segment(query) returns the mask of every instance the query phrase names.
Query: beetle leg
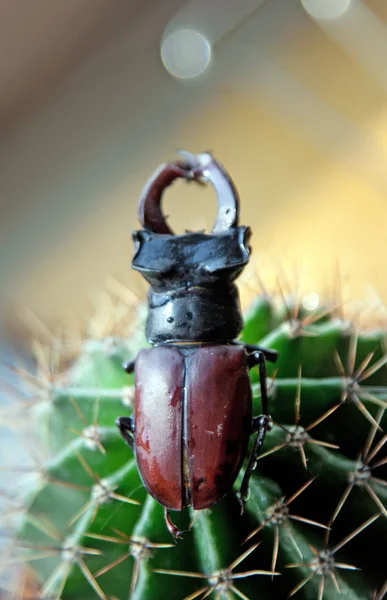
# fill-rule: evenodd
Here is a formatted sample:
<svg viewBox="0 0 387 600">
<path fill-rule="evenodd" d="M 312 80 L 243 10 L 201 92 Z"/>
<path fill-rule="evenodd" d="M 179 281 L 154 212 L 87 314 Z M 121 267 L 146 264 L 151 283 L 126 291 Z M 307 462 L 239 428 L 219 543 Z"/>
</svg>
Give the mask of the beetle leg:
<svg viewBox="0 0 387 600">
<path fill-rule="evenodd" d="M 129 447 L 134 451 L 134 442 L 135 426 L 133 417 L 120 417 L 116 419 L 116 424 L 122 437 Z"/>
<path fill-rule="evenodd" d="M 270 427 L 271 421 L 269 416 L 265 415 L 262 415 L 253 419 L 253 426 L 257 432 L 257 436 L 254 444 L 242 482 L 240 490 L 236 493 L 241 507 L 241 514 L 244 514 L 245 505 L 249 498 L 250 493 L 249 486 L 250 479 L 257 465 L 257 461 L 264 439 L 266 432 Z"/>
<path fill-rule="evenodd" d="M 123 369 L 128 373 L 133 373 L 135 365 L 135 360 L 131 360 L 126 362 L 123 364 Z"/>
<path fill-rule="evenodd" d="M 248 352 L 248 353 L 254 355 L 256 351 L 257 352 L 262 352 L 267 360 L 274 363 L 277 361 L 278 356 L 278 352 L 275 350 L 270 349 L 266 349 L 256 345 L 244 344 L 245 347 Z M 254 362 L 251 366 L 254 366 L 258 362 Z"/>
<path fill-rule="evenodd" d="M 267 416 L 269 415 L 268 404 L 267 379 L 266 370 L 266 359 L 265 354 L 262 350 L 257 350 L 248 356 L 248 364 L 249 368 L 259 365 L 260 384 L 261 392 L 261 397 L 262 413 Z"/>
<path fill-rule="evenodd" d="M 257 465 L 257 461 L 261 448 L 263 444 L 266 432 L 271 429 L 272 425 L 271 417 L 268 413 L 268 401 L 265 354 L 261 351 L 256 351 L 249 356 L 249 368 L 259 364 L 261 395 L 262 415 L 253 419 L 252 424 L 252 433 L 256 432 L 257 434 L 242 482 L 241 487 L 237 494 L 241 507 L 241 514 L 243 514 L 246 503 L 249 497 L 249 482 L 253 472 Z"/>
<path fill-rule="evenodd" d="M 178 529 L 178 528 L 172 521 L 170 517 L 170 513 L 169 509 L 165 507 L 164 510 L 164 514 L 166 525 L 168 529 L 174 539 L 176 543 L 179 538 L 181 538 L 184 532 Z"/>
</svg>

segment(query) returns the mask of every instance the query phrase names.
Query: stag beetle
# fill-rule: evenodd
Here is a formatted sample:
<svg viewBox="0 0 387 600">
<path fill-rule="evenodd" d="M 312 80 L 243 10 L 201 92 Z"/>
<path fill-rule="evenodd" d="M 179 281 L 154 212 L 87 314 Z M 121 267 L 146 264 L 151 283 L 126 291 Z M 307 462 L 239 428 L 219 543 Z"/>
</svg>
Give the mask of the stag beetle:
<svg viewBox="0 0 387 600">
<path fill-rule="evenodd" d="M 139 220 L 144 228 L 132 233 L 135 249 L 132 268 L 140 272 L 149 284 L 146 336 L 153 347 L 141 350 L 135 360 L 124 364 L 125 371 L 135 373 L 135 402 L 134 417 L 119 417 L 116 423 L 123 438 L 136 455 L 138 468 L 146 489 L 164 508 L 167 527 L 176 539 L 181 533 L 171 520 L 169 511 L 191 506 L 196 510 L 208 508 L 230 491 L 246 456 L 250 434 L 257 434 L 238 495 L 242 513 L 249 494 L 249 483 L 265 434 L 272 426 L 269 416 L 265 358 L 275 363 L 277 352 L 235 341 L 243 326 L 238 290 L 234 282 L 248 262 L 251 252 L 249 227 L 238 225 L 239 201 L 237 190 L 221 164 L 208 152 L 195 155 L 182 150 L 182 159 L 160 166 L 146 185 L 139 202 Z M 193 232 L 175 235 L 168 225 L 160 207 L 163 190 L 177 178 L 212 184 L 218 196 L 218 214 L 211 233 Z M 255 365 L 259 366 L 262 415 L 252 418 L 252 395 L 248 371 Z"/>
</svg>

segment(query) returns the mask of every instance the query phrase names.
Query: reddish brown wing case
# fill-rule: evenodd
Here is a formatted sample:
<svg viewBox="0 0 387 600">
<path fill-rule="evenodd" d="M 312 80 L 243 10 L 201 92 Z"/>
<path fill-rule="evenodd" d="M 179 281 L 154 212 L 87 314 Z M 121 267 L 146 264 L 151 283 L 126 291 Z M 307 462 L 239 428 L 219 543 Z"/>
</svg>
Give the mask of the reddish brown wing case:
<svg viewBox="0 0 387 600">
<path fill-rule="evenodd" d="M 251 393 L 245 348 L 235 345 L 201 346 L 191 351 L 183 348 L 161 346 L 141 351 L 137 358 L 135 370 L 136 386 L 136 451 L 138 466 L 145 485 L 151 495 L 163 505 L 174 510 L 180 510 L 185 504 L 192 504 L 195 509 L 203 509 L 218 501 L 231 489 L 245 456 L 251 427 Z"/>
<path fill-rule="evenodd" d="M 135 422 L 136 426 L 135 443 L 138 467 L 146 488 L 157 501 L 168 508 L 178 510 L 182 509 L 182 408 L 183 388 L 185 367 L 184 358 L 175 347 L 156 347 L 140 351 L 135 364 Z"/>
<path fill-rule="evenodd" d="M 238 346 L 217 345 L 202 347 L 187 359 L 187 372 L 186 379 L 187 401 L 188 462 L 192 488 L 192 504 L 195 509 L 204 509 L 220 499 L 230 490 L 239 472 L 246 453 L 248 440 L 251 430 L 252 408 L 250 383 L 245 348 Z"/>
</svg>

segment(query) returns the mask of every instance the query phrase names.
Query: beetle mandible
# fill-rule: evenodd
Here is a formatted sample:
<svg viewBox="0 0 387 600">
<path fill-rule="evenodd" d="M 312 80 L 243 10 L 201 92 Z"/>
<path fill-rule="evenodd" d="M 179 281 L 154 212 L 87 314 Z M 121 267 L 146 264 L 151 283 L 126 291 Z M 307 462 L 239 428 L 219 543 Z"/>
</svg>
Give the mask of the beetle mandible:
<svg viewBox="0 0 387 600">
<path fill-rule="evenodd" d="M 234 282 L 248 262 L 251 252 L 249 227 L 239 225 L 239 197 L 232 180 L 218 161 L 208 151 L 195 155 L 181 150 L 182 159 L 160 166 L 146 185 L 139 201 L 139 219 L 143 228 L 132 233 L 135 246 L 132 268 L 140 272 L 149 284 L 146 336 L 153 347 L 141 350 L 135 359 L 123 365 L 126 371 L 135 373 L 135 400 L 134 417 L 119 417 L 116 422 L 122 436 L 135 454 L 139 471 L 147 491 L 164 507 L 167 527 L 176 539 L 181 533 L 171 520 L 169 511 L 191 506 L 196 510 L 208 508 L 230 491 L 246 457 L 249 438 L 254 432 L 256 436 L 238 495 L 242 513 L 249 494 L 249 484 L 265 434 L 273 426 L 269 415 L 266 373 L 266 359 L 275 363 L 277 352 L 235 341 L 243 326 L 238 290 Z M 213 185 L 218 196 L 218 212 L 212 232 L 188 232 L 176 236 L 168 225 L 161 209 L 162 191 L 178 178 Z M 252 417 L 252 395 L 248 371 L 254 366 L 259 367 L 262 410 L 262 416 Z"/>
</svg>

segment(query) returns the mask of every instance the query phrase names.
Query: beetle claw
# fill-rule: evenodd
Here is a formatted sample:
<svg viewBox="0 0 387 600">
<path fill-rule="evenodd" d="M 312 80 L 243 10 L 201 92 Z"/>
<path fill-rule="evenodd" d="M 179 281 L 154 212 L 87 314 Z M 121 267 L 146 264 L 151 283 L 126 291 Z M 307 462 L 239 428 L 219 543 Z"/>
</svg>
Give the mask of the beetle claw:
<svg viewBox="0 0 387 600">
<path fill-rule="evenodd" d="M 172 521 L 169 514 L 169 511 L 166 507 L 164 510 L 164 515 L 167 527 L 169 532 L 170 532 L 174 539 L 174 540 L 176 544 L 178 540 L 183 537 L 183 531 L 179 530 L 179 529 Z"/>
<path fill-rule="evenodd" d="M 248 499 L 248 497 L 243 497 L 241 492 L 240 490 L 236 492 L 237 498 L 240 505 L 240 514 L 243 515 L 245 511 L 245 506 Z"/>
</svg>

